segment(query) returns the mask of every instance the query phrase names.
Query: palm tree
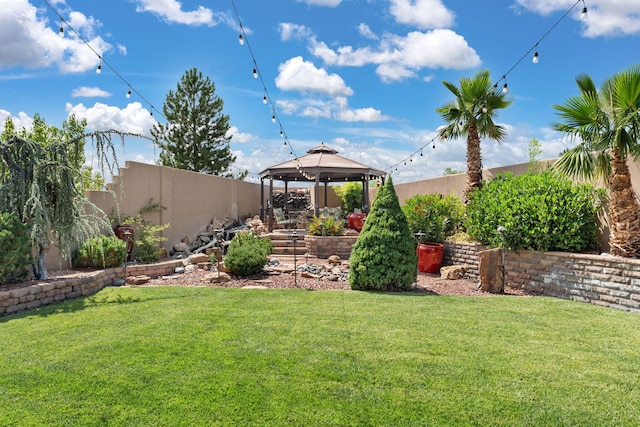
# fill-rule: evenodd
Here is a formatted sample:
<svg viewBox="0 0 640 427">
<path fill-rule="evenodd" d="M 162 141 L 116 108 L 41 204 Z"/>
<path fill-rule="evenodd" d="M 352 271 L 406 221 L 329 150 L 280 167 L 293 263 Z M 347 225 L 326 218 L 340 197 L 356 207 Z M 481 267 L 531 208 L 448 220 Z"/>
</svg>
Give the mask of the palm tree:
<svg viewBox="0 0 640 427">
<path fill-rule="evenodd" d="M 496 86 L 491 83 L 488 70 L 478 71 L 472 79 L 466 78 L 460 78 L 460 88 L 447 81 L 443 81 L 444 86 L 455 96 L 455 100 L 436 110 L 447 124 L 438 131 L 439 138 L 443 140 L 456 139 L 467 135 L 467 178 L 464 196 L 464 202 L 468 203 L 470 195 L 476 188 L 480 188 L 482 184 L 482 163 L 480 143 L 480 137 L 488 137 L 499 142 L 506 134 L 505 128 L 493 122 L 498 110 L 508 107 L 512 102 L 504 92 L 496 90 Z"/>
<path fill-rule="evenodd" d="M 607 189 L 609 200 L 609 241 L 611 254 L 640 259 L 640 204 L 632 186 L 627 160 L 637 160 L 640 156 L 640 66 L 632 66 L 606 80 L 598 91 L 592 79 L 587 75 L 580 75 L 576 79 L 581 95 L 570 97 L 564 104 L 554 106 L 562 122 L 553 124 L 554 128 L 578 140 L 578 145 L 564 152 L 554 166 L 556 170 L 581 179 L 602 179 Z"/>
</svg>

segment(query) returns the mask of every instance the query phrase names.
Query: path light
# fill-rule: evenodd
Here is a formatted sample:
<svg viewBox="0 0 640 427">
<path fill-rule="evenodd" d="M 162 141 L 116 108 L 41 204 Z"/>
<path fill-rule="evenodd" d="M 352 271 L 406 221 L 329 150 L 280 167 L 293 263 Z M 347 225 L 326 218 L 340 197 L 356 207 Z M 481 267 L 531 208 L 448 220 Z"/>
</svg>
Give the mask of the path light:
<svg viewBox="0 0 640 427">
<path fill-rule="evenodd" d="M 297 231 L 293 231 L 293 232 L 290 236 L 290 237 L 293 242 L 293 246 L 294 264 L 294 286 L 298 287 L 297 286 L 297 256 L 296 249 L 297 241 L 299 237 L 296 232 Z"/>
<path fill-rule="evenodd" d="M 426 234 L 423 232 L 420 231 L 415 233 L 414 234 L 415 237 L 419 244 L 422 237 L 423 238 Z"/>
</svg>

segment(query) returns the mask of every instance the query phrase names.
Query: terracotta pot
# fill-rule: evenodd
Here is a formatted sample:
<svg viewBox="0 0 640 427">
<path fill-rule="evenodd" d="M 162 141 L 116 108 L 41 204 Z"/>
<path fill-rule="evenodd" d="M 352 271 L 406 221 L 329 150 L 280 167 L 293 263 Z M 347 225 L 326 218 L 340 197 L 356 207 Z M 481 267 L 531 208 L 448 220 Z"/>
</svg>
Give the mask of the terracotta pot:
<svg viewBox="0 0 640 427">
<path fill-rule="evenodd" d="M 418 272 L 438 273 L 444 256 L 444 245 L 442 244 L 431 242 L 420 243 L 416 249 L 416 253 L 418 257 Z"/>
<path fill-rule="evenodd" d="M 366 213 L 351 213 L 347 215 L 347 219 L 348 227 L 357 231 L 360 232 L 363 227 L 365 218 L 366 218 Z"/>
<path fill-rule="evenodd" d="M 116 236 L 120 239 L 126 242 L 127 262 L 131 261 L 134 241 L 134 228 L 130 225 L 116 225 L 113 229 Z M 126 232 L 130 233 L 128 239 L 125 233 Z"/>
</svg>

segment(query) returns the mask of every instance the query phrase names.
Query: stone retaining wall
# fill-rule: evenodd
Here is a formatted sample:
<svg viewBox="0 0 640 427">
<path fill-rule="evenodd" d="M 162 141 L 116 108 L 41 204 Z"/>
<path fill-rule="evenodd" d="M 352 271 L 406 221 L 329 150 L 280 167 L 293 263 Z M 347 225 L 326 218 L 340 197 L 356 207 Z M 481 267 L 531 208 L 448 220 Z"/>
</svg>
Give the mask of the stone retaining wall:
<svg viewBox="0 0 640 427">
<path fill-rule="evenodd" d="M 342 259 L 348 259 L 350 255 L 352 246 L 357 240 L 358 236 L 319 236 L 305 235 L 305 244 L 310 255 L 325 259 L 332 255 L 337 255 Z"/>
<path fill-rule="evenodd" d="M 505 251 L 505 268 L 506 284 L 517 289 L 521 289 L 533 294 L 566 299 L 640 313 L 640 260 L 602 255 L 578 254 L 561 252 Z M 467 277 L 478 281 L 479 268 L 478 253 L 487 248 L 477 244 L 458 244 L 446 243 L 444 265 L 466 264 L 475 266 L 475 270 L 467 271 Z"/>
<path fill-rule="evenodd" d="M 78 277 L 60 278 L 54 281 L 38 283 L 25 287 L 0 292 L 0 316 L 6 315 L 34 308 L 69 299 L 91 295 L 112 284 L 115 279 L 124 277 L 123 267 L 116 267 L 92 272 Z M 153 278 L 173 273 L 176 267 L 185 265 L 183 260 L 173 260 L 155 264 L 127 266 L 127 276 L 146 275 Z"/>
</svg>

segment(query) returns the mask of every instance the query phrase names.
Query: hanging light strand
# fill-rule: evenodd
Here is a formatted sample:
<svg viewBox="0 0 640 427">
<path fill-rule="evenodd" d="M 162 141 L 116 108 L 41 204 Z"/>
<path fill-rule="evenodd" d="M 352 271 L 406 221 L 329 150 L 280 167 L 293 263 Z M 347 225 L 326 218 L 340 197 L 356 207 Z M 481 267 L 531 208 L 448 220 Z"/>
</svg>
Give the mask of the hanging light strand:
<svg viewBox="0 0 640 427">
<path fill-rule="evenodd" d="M 507 77 L 525 58 L 529 57 L 532 51 L 535 51 L 533 57 L 533 62 L 538 64 L 539 56 L 537 49 L 539 45 L 575 8 L 578 4 L 582 3 L 583 7 L 581 13 L 581 20 L 585 21 L 587 14 L 587 8 L 584 0 L 577 0 L 526 52 L 511 66 L 493 86 L 492 90 L 495 91 L 501 90 L 504 94 L 508 92 Z M 397 171 L 400 165 L 406 165 L 416 154 L 420 153 L 421 158 L 423 155 L 423 150 L 431 144 L 434 151 L 435 149 L 435 142 L 438 137 L 434 137 L 434 138 L 414 152 L 400 161 L 385 169 L 385 170 L 390 172 Z M 502 89 L 499 89 L 499 83 L 503 81 Z M 483 113 L 486 113 L 486 105 L 483 105 Z"/>
<path fill-rule="evenodd" d="M 72 26 L 66 21 L 65 21 L 60 12 L 51 5 L 48 0 L 42 0 L 47 7 L 60 19 L 61 24 L 59 34 L 64 34 L 64 29 L 62 25 L 66 25 L 67 29 L 71 31 L 81 41 L 95 54 L 99 61 L 96 71 L 99 74 L 105 66 L 107 68 L 113 72 L 128 88 L 127 97 L 130 97 L 132 93 L 134 93 L 149 106 L 150 113 L 153 117 L 154 111 L 166 121 L 168 121 L 161 111 L 157 110 L 150 101 L 149 101 L 107 61 L 105 59 L 99 52 L 95 50 L 87 40 Z"/>
<path fill-rule="evenodd" d="M 303 167 L 285 131 L 276 109 L 268 90 L 259 68 L 255 55 L 251 46 L 234 0 L 231 1 L 238 23 L 240 32 L 238 39 L 240 45 L 246 45 L 250 54 L 253 64 L 253 77 L 259 80 L 262 86 L 264 95 L 263 94 L 262 102 L 270 106 L 272 114 L 271 119 L 273 123 L 277 124 L 280 135 L 283 139 L 284 145 L 288 147 L 290 156 L 295 159 L 297 167 L 305 177 L 310 180 L 313 178 L 312 174 Z"/>
</svg>

